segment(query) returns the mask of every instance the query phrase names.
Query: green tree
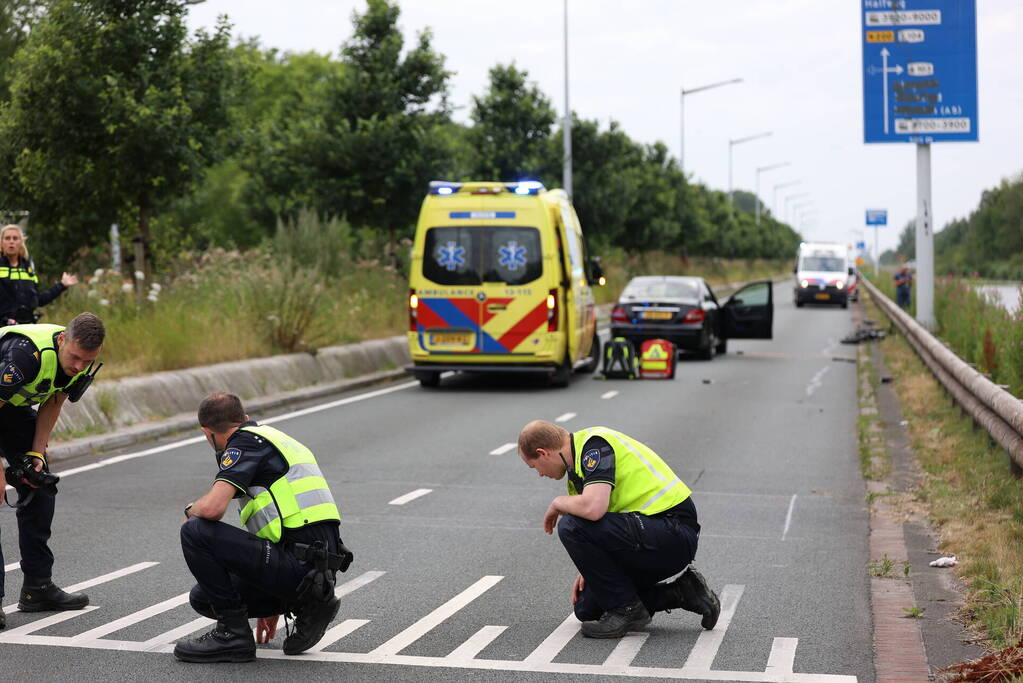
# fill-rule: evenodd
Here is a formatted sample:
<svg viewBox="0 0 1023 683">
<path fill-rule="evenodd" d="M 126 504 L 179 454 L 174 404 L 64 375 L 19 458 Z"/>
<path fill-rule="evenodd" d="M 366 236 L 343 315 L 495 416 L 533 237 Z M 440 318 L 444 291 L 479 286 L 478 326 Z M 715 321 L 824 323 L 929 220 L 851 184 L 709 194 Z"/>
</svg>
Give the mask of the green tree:
<svg viewBox="0 0 1023 683">
<path fill-rule="evenodd" d="M 911 260 L 915 258 L 915 220 L 909 220 L 899 234 L 899 240 L 896 249 L 897 254 L 905 261 Z"/>
<path fill-rule="evenodd" d="M 5 0 L 0 6 L 0 102 L 5 101 L 9 98 L 10 86 L 14 76 L 13 59 L 17 51 L 27 40 L 30 28 L 39 18 L 43 11 L 43 0 Z"/>
<path fill-rule="evenodd" d="M 469 135 L 477 154 L 472 174 L 475 178 L 513 181 L 525 178 L 536 178 L 543 169 L 544 153 L 556 116 L 550 101 L 535 83 L 527 82 L 528 72 L 519 70 L 512 64 L 507 66 L 497 65 L 489 71 L 490 84 L 488 92 L 482 96 L 474 96 L 471 117 L 474 124 Z"/>
<path fill-rule="evenodd" d="M 184 20 L 186 10 L 181 0 L 95 0 L 87 4 L 72 0 L 54 0 L 15 57 L 11 100 L 0 109 L 0 162 L 6 175 L 0 185 L 0 200 L 30 209 L 35 233 L 43 229 L 48 251 L 58 257 L 103 238 L 111 221 L 126 218 L 139 228 L 140 238 L 148 241 L 151 213 L 161 202 L 189 191 L 217 156 L 220 132 L 229 126 L 228 101 L 237 78 L 228 55 L 228 25 L 221 21 L 212 35 L 201 31 L 189 40 Z"/>
</svg>

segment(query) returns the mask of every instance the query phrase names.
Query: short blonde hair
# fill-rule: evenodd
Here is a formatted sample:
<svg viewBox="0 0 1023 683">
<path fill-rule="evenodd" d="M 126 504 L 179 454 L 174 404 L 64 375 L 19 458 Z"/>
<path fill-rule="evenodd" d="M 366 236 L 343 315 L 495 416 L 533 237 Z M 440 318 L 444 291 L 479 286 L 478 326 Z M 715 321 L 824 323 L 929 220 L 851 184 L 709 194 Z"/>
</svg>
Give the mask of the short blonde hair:
<svg viewBox="0 0 1023 683">
<path fill-rule="evenodd" d="M 562 443 L 569 433 L 564 428 L 543 420 L 534 420 L 524 426 L 518 438 L 518 449 L 527 458 L 531 460 L 540 457 L 535 453 L 538 448 L 553 450 L 561 447 Z"/>
<path fill-rule="evenodd" d="M 4 235 L 11 230 L 17 230 L 21 236 L 22 239 L 19 251 L 19 257 L 23 260 L 27 261 L 29 257 L 26 244 L 27 238 L 21 226 L 14 224 L 9 224 L 0 229 L 0 241 L 2 241 Z"/>
</svg>

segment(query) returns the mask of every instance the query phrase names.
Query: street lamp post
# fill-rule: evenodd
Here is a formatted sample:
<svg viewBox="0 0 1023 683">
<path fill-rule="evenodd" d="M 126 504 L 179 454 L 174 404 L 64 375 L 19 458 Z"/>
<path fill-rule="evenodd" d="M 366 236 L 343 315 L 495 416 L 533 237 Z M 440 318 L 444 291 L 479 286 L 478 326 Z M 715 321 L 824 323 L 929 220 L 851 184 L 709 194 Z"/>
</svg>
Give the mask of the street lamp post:
<svg viewBox="0 0 1023 683">
<path fill-rule="evenodd" d="M 741 83 L 743 78 L 735 78 L 729 80 L 717 82 L 710 84 L 688 89 L 681 87 L 680 90 L 680 155 L 679 159 L 680 169 L 684 175 L 684 160 L 685 136 L 684 132 L 685 128 L 684 105 L 686 95 L 693 94 L 702 91 L 720 87 L 731 84 Z"/>
<path fill-rule="evenodd" d="M 761 209 L 761 203 L 759 195 L 760 185 L 760 173 L 768 171 L 789 165 L 791 163 L 787 161 L 766 166 L 758 167 L 756 169 L 755 211 L 755 223 L 759 226 Z"/>
<path fill-rule="evenodd" d="M 775 185 L 773 189 L 772 208 L 773 213 L 776 218 L 780 215 L 777 210 L 777 193 L 779 189 L 795 185 L 800 184 L 800 179 L 791 181 Z"/>
<path fill-rule="evenodd" d="M 563 126 L 563 187 L 571 200 L 573 192 L 572 175 L 572 156 L 571 133 L 572 121 L 569 101 L 568 20 L 568 0 L 564 0 L 564 67 L 565 89 L 565 116 Z"/>
<path fill-rule="evenodd" d="M 786 220 L 789 220 L 790 216 L 789 211 L 789 202 L 795 199 L 801 198 L 805 198 L 811 194 L 810 192 L 802 192 L 787 196 L 784 200 L 784 215 Z"/>
<path fill-rule="evenodd" d="M 729 139 L 728 185 L 729 211 L 731 216 L 733 201 L 733 192 L 732 171 L 733 167 L 732 160 L 732 150 L 736 145 L 762 138 L 772 135 L 772 131 L 768 131 L 736 139 Z"/>
</svg>

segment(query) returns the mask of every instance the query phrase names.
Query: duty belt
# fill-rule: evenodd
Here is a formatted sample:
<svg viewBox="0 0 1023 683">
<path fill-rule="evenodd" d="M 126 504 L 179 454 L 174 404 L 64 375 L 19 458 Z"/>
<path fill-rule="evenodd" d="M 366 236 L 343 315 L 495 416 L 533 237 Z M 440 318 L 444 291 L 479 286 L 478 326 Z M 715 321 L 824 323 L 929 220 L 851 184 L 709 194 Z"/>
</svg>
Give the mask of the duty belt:
<svg viewBox="0 0 1023 683">
<path fill-rule="evenodd" d="M 354 556 L 343 544 L 339 543 L 339 553 L 335 554 L 313 545 L 291 542 L 286 545 L 286 549 L 300 561 L 313 564 L 326 558 L 327 568 L 334 571 L 346 571 Z"/>
</svg>

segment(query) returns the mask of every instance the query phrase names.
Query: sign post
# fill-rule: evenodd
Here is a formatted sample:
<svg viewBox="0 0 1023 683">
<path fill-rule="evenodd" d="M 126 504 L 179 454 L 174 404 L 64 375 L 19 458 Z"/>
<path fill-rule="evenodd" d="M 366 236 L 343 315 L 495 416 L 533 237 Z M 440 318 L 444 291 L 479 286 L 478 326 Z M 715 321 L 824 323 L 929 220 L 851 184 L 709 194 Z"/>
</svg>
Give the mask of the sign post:
<svg viewBox="0 0 1023 683">
<path fill-rule="evenodd" d="M 917 321 L 929 328 L 934 328 L 933 303 L 934 268 L 930 165 L 930 144 L 934 141 L 978 141 L 978 109 L 976 63 L 976 0 L 862 0 L 864 139 L 866 143 L 907 142 L 917 144 L 917 216 L 916 220 L 917 292 Z"/>
<path fill-rule="evenodd" d="M 879 278 L 879 257 L 878 226 L 887 226 L 887 209 L 866 209 L 866 226 L 874 225 L 874 252 L 875 278 Z"/>
</svg>

